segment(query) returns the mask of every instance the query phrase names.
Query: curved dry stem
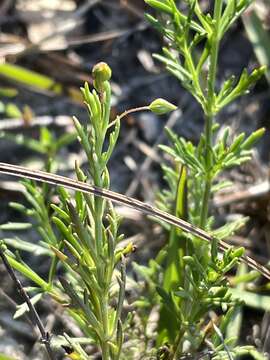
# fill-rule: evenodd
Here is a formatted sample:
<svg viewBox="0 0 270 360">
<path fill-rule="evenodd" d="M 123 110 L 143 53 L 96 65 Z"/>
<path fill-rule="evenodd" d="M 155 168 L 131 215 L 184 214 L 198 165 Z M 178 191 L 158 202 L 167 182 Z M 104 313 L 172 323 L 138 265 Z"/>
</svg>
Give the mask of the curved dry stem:
<svg viewBox="0 0 270 360">
<path fill-rule="evenodd" d="M 214 237 L 209 234 L 205 231 L 193 225 L 166 212 L 160 210 L 150 205 L 136 199 L 108 190 L 96 187 L 79 181 L 37 170 L 32 170 L 25 167 L 4 163 L 0 163 L 0 173 L 3 173 L 21 178 L 26 178 L 40 182 L 68 188 L 74 190 L 92 194 L 118 203 L 124 204 L 137 210 L 145 214 L 150 215 L 177 227 L 192 235 L 200 238 L 208 242 L 214 241 Z M 252 258 L 244 254 L 240 259 L 245 263 L 262 274 L 266 278 L 270 280 L 270 270 Z M 218 248 L 223 251 L 228 250 L 231 246 L 222 240 L 218 240 Z"/>
</svg>

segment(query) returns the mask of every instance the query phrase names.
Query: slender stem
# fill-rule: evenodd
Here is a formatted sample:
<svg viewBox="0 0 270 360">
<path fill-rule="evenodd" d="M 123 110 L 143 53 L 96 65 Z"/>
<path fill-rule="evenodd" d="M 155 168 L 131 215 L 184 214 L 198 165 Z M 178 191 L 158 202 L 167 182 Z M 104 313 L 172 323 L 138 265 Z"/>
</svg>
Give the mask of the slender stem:
<svg viewBox="0 0 270 360">
<path fill-rule="evenodd" d="M 222 12 L 222 6 L 223 0 L 216 0 L 215 2 L 214 15 L 214 19 L 213 19 L 215 23 L 212 35 L 210 41 L 211 43 L 210 60 L 208 78 L 208 104 L 207 109 L 209 118 L 215 111 L 215 93 L 216 75 L 217 71 L 218 53 L 219 49 L 220 37 L 219 31 Z"/>
<path fill-rule="evenodd" d="M 173 350 L 171 355 L 171 359 L 174 360 L 178 359 L 181 354 L 182 354 L 182 350 L 184 338 L 185 331 L 184 329 L 180 329 L 178 333 L 177 337 L 175 341 Z"/>
<path fill-rule="evenodd" d="M 108 319 L 108 306 L 109 308 L 108 299 L 108 292 L 106 289 L 106 296 L 104 293 L 104 296 L 100 299 L 101 309 L 102 318 L 103 330 L 103 340 L 101 344 L 102 352 L 102 360 L 109 360 L 110 358 L 108 339 L 109 338 Z"/>
<path fill-rule="evenodd" d="M 104 199 L 95 197 L 94 202 L 94 213 L 93 213 L 95 224 L 95 235 L 97 254 L 98 261 L 97 264 L 97 275 L 99 283 L 103 289 L 101 296 L 99 297 L 100 309 L 100 322 L 102 323 L 103 333 L 103 338 L 100 343 L 102 354 L 102 360 L 110 360 L 109 354 L 108 335 L 108 316 L 109 318 L 108 309 L 109 306 L 108 301 L 109 291 L 108 280 L 110 284 L 111 279 L 106 279 L 104 275 L 104 262 L 103 258 L 104 254 L 103 233 L 103 217 L 104 213 L 103 208 Z M 101 172 L 96 169 L 96 173 L 94 179 L 95 186 L 102 186 Z"/>
<path fill-rule="evenodd" d="M 222 8 L 223 0 L 216 0 L 214 10 L 214 19 L 215 23 L 214 28 L 211 39 L 211 43 L 210 60 L 208 78 L 208 95 L 205 118 L 205 149 L 206 167 L 206 171 L 207 171 L 205 180 L 202 204 L 200 215 L 200 227 L 205 228 L 208 216 L 209 202 L 211 194 L 212 179 L 211 170 L 213 160 L 212 157 L 213 127 L 214 115 L 216 112 L 215 88 L 217 72 L 217 68 L 219 45 L 220 42 L 219 29 L 222 12 Z"/>
<path fill-rule="evenodd" d="M 211 194 L 212 179 L 210 177 L 205 180 L 205 184 L 203 196 L 201 211 L 200 216 L 200 225 L 199 223 L 200 228 L 205 229 L 206 224 L 207 222 L 209 207 L 209 201 Z"/>
<path fill-rule="evenodd" d="M 205 179 L 203 195 L 202 204 L 200 211 L 200 219 L 199 226 L 203 229 L 205 229 L 206 224 L 208 216 L 209 206 L 209 201 L 211 194 L 212 178 L 211 174 L 212 156 L 212 141 L 213 141 L 212 137 L 212 132 L 213 120 L 212 116 L 210 116 L 205 118 L 205 137 L 206 141 L 205 148 L 205 153 L 207 172 Z"/>
<path fill-rule="evenodd" d="M 117 117 L 117 118 L 110 123 L 107 128 L 109 129 L 111 127 L 118 121 L 116 120 L 120 120 L 129 114 L 142 111 L 147 111 L 149 110 L 149 106 L 143 106 L 141 107 L 135 108 L 124 111 L 123 113 L 118 116 Z"/>
<path fill-rule="evenodd" d="M 21 295 L 26 303 L 32 316 L 34 322 L 37 326 L 40 332 L 41 336 L 41 343 L 45 345 L 49 359 L 51 360 L 55 359 L 50 345 L 50 335 L 45 329 L 37 312 L 28 295 L 21 284 L 20 280 L 17 278 L 13 270 L 8 261 L 0 244 L 0 256 L 7 271 L 14 282 L 16 286 L 18 291 Z"/>
<path fill-rule="evenodd" d="M 103 338 L 100 345 L 102 353 L 102 360 L 110 360 L 109 352 L 108 335 L 109 330 L 108 325 L 108 321 L 109 316 L 108 311 L 109 306 L 108 302 L 109 292 L 109 285 L 112 279 L 106 279 L 104 275 L 104 271 L 103 250 L 103 221 L 102 223 L 103 217 L 103 213 L 102 209 L 104 200 L 102 199 L 95 198 L 95 211 L 94 215 L 95 217 L 95 232 L 97 244 L 97 249 L 98 253 L 97 255 L 100 260 L 97 266 L 97 270 L 98 280 L 100 284 L 107 282 L 102 286 L 104 290 L 101 295 L 99 299 L 100 307 L 100 316 L 101 314 L 100 320 L 102 324 L 103 332 Z"/>
<path fill-rule="evenodd" d="M 103 360 L 110 360 L 109 331 L 109 288 L 111 281 L 111 277 L 105 276 L 106 272 L 105 266 L 106 266 L 104 259 L 105 255 L 105 239 L 103 229 L 104 204 L 105 200 L 101 198 L 94 198 L 94 210 L 93 214 L 95 225 L 95 237 L 97 253 L 97 262 L 96 266 L 98 283 L 99 283 L 102 290 L 98 297 L 100 309 L 98 313 L 99 320 L 102 325 L 102 337 L 100 341 L 100 344 Z M 108 127 L 112 126 L 114 124 L 108 124 L 110 115 L 110 106 L 111 90 L 110 85 L 107 81 L 106 84 L 105 93 L 106 95 L 104 104 L 101 98 L 100 99 L 102 109 L 102 113 L 100 121 L 104 124 L 102 127 L 95 145 L 95 151 L 97 158 L 96 164 L 94 164 L 93 177 L 95 186 L 101 187 L 104 186 L 103 175 L 106 169 L 102 164 L 102 151 L 105 138 Z"/>
<path fill-rule="evenodd" d="M 97 255 L 98 257 L 102 257 L 103 253 L 103 243 L 102 224 L 102 219 L 103 215 L 102 212 L 103 204 L 104 200 L 95 198 L 94 200 L 95 202 L 95 207 L 94 205 L 95 211 L 94 215 L 93 213 L 95 220 L 95 239 L 96 243 Z M 96 183 L 95 186 L 98 186 Z"/>
<path fill-rule="evenodd" d="M 203 92 L 201 88 L 200 82 L 199 79 L 198 74 L 195 67 L 191 54 L 190 50 L 188 47 L 187 43 L 185 43 L 184 50 L 184 55 L 187 67 L 192 75 L 192 80 L 197 93 L 201 99 L 205 100 Z"/>
<path fill-rule="evenodd" d="M 54 255 L 51 261 L 51 263 L 49 271 L 48 281 L 50 285 L 51 287 L 52 285 L 52 283 L 55 275 L 56 269 L 58 263 L 58 259 L 56 255 Z"/>
</svg>

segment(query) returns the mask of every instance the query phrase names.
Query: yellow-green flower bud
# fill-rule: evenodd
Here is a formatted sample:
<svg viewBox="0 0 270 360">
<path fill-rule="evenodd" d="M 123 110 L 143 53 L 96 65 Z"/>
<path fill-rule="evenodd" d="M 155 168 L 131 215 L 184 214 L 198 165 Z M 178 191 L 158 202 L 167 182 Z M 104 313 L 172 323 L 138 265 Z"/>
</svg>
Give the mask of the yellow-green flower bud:
<svg viewBox="0 0 270 360">
<path fill-rule="evenodd" d="M 102 91 L 103 89 L 103 83 L 110 80 L 112 73 L 111 69 L 107 63 L 103 62 L 99 62 L 94 66 L 92 70 L 92 74 L 94 82 L 94 86 L 97 91 Z"/>
<path fill-rule="evenodd" d="M 162 115 L 175 110 L 177 109 L 177 107 L 169 102 L 161 98 L 159 98 L 155 100 L 149 105 L 149 110 L 154 113 L 158 115 Z"/>
<path fill-rule="evenodd" d="M 212 270 L 208 271 L 207 278 L 208 276 L 208 281 L 212 283 L 214 283 L 216 280 L 217 282 L 217 280 L 219 276 L 218 272 L 214 271 L 216 270 L 210 269 Z"/>
</svg>

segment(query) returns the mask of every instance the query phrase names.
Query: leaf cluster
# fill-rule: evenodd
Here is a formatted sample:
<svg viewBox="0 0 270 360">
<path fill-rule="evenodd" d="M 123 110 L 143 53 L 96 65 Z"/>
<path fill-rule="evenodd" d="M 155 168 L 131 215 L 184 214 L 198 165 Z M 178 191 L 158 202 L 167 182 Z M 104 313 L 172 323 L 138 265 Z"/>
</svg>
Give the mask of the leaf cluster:
<svg viewBox="0 0 270 360">
<path fill-rule="evenodd" d="M 126 278 L 125 265 L 125 257 L 134 250 L 130 243 L 122 249 L 118 244 L 124 237 L 118 234 L 118 230 L 121 219 L 116 213 L 111 202 L 77 191 L 73 196 L 60 186 L 56 194 L 48 193 L 47 186 L 39 187 L 35 182 L 23 181 L 25 189 L 25 196 L 30 208 L 18 203 L 10 203 L 12 207 L 31 218 L 34 227 L 39 233 L 41 238 L 38 245 L 28 243 L 20 239 L 5 239 L 6 244 L 25 251 L 34 252 L 39 255 L 49 257 L 51 262 L 47 281 L 43 279 L 22 260 L 19 255 L 15 255 L 8 251 L 8 259 L 11 265 L 33 282 L 36 286 L 31 288 L 33 295 L 32 301 L 36 303 L 41 299 L 43 293 L 49 293 L 56 301 L 65 306 L 69 314 L 78 324 L 90 344 L 94 341 L 99 347 L 104 359 L 119 359 L 123 340 L 123 334 L 121 316 L 124 299 Z M 86 154 L 88 162 L 88 173 L 82 170 L 76 162 L 75 168 L 77 179 L 84 182 L 88 181 L 97 186 L 107 189 L 110 184 L 109 173 L 107 169 L 107 164 L 118 139 L 121 121 L 117 118 L 114 122 L 114 129 L 107 135 L 110 116 L 111 98 L 111 89 L 110 84 L 107 80 L 102 83 L 102 89 L 94 89 L 90 92 L 88 83 L 81 89 L 88 112 L 89 118 L 88 124 L 83 125 L 74 117 L 74 124 L 77 136 Z M 52 159 L 56 154 L 60 147 L 74 140 L 74 136 L 64 136 L 54 141 L 51 134 L 47 129 L 43 129 L 39 140 L 21 138 L 20 142 L 41 154 L 47 153 L 47 162 L 45 166 L 48 171 L 51 167 Z M 69 343 L 82 359 L 88 358 L 82 347 L 71 338 L 67 337 Z M 2 230 L 19 230 L 32 225 L 24 224 L 10 223 L 2 226 Z M 18 311 L 18 315 L 22 315 L 28 308 L 23 304 Z M 58 276 L 60 268 L 63 275 Z M 18 142 L 18 138 L 9 137 Z M 108 144 L 105 150 L 104 143 Z"/>
<path fill-rule="evenodd" d="M 160 145 L 160 148 L 166 153 L 170 155 L 175 163 L 179 163 L 187 167 L 192 174 L 196 176 L 207 175 L 214 179 L 223 171 L 242 164 L 250 160 L 252 156 L 252 148 L 260 139 L 265 134 L 265 129 L 262 128 L 254 132 L 246 138 L 244 132 L 231 139 L 229 126 L 224 131 L 222 136 L 211 149 L 212 161 L 210 170 L 205 155 L 205 137 L 202 135 L 198 146 L 194 146 L 191 142 L 179 137 L 170 129 L 165 129 L 172 146 Z M 218 128 L 215 125 L 215 130 Z"/>
<path fill-rule="evenodd" d="M 145 0 L 145 2 L 158 12 L 158 17 L 148 14 L 146 16 L 149 22 L 163 35 L 167 42 L 167 46 L 163 48 L 162 55 L 155 54 L 154 57 L 165 65 L 167 70 L 178 79 L 181 83 L 195 98 L 201 106 L 205 114 L 212 116 L 218 113 L 222 108 L 241 96 L 247 93 L 249 90 L 266 71 L 266 67 L 264 66 L 254 70 L 249 74 L 245 68 L 237 81 L 234 76 L 224 81 L 220 89 L 216 92 L 214 87 L 214 83 L 209 70 L 209 60 L 212 55 L 213 51 L 229 29 L 250 4 L 253 0 L 229 0 L 223 7 L 223 1 L 217 1 L 218 5 L 216 10 L 220 12 L 219 17 L 215 12 L 212 16 L 210 13 L 204 14 L 201 8 L 200 2 L 196 0 L 191 0 L 187 1 L 187 11 L 181 10 L 177 5 L 175 0 Z"/>
</svg>

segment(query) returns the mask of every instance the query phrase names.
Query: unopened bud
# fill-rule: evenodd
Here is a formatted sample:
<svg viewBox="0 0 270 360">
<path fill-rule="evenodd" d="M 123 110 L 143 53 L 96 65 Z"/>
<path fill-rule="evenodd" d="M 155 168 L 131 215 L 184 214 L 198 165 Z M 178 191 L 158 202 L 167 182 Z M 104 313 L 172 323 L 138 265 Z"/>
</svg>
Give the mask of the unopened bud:
<svg viewBox="0 0 270 360">
<path fill-rule="evenodd" d="M 154 113 L 158 115 L 162 115 L 168 113 L 177 109 L 177 107 L 169 102 L 161 98 L 159 98 L 155 100 L 149 105 L 149 110 Z"/>
<path fill-rule="evenodd" d="M 110 80 L 112 73 L 111 69 L 107 63 L 103 62 L 99 62 L 94 66 L 92 70 L 92 74 L 94 82 L 94 86 L 98 92 L 103 90 L 103 83 L 106 81 Z"/>
</svg>

